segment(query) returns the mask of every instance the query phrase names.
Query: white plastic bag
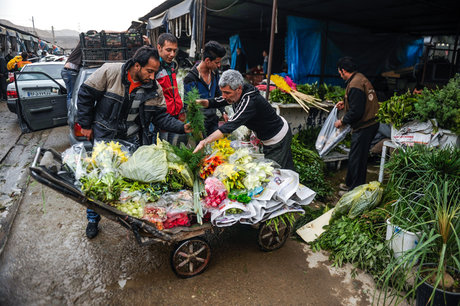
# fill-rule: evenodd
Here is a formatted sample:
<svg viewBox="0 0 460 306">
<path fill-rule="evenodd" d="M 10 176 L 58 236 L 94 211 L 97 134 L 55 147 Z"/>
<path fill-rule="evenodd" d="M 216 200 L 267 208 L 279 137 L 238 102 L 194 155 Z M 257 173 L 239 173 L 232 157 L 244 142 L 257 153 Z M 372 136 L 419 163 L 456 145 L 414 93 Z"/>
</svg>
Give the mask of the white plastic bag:
<svg viewBox="0 0 460 306">
<path fill-rule="evenodd" d="M 322 127 L 315 144 L 316 149 L 318 152 L 320 157 L 323 157 L 339 144 L 346 136 L 351 130 L 351 127 L 348 125 L 342 127 L 338 129 L 334 126 L 335 121 L 338 120 L 337 115 L 338 111 L 335 106 L 328 116 Z"/>
</svg>

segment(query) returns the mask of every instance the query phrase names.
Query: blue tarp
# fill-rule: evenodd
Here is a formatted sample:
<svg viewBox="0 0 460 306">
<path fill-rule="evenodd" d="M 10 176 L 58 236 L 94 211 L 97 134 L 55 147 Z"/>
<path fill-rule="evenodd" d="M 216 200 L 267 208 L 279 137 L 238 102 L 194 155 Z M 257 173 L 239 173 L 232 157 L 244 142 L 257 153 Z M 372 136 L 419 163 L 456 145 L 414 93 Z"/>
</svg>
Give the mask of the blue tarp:
<svg viewBox="0 0 460 306">
<path fill-rule="evenodd" d="M 333 22 L 315 20 L 306 18 L 288 16 L 287 22 L 288 26 L 285 48 L 286 61 L 288 65 L 288 73 L 296 83 L 313 83 L 321 78 L 307 75 L 321 75 L 321 53 L 322 39 L 325 39 L 326 50 L 324 67 L 325 83 L 337 85 L 343 85 L 343 81 L 339 78 L 326 76 L 338 76 L 336 65 L 337 61 L 342 56 L 352 56 L 358 64 L 358 70 L 368 76 L 378 76 L 381 72 L 412 66 L 417 62 L 422 53 L 423 47 L 423 39 L 409 35 L 397 34 L 380 34 L 372 33 L 366 29 L 346 25 Z"/>
<path fill-rule="evenodd" d="M 231 52 L 231 69 L 235 69 L 236 63 L 237 53 L 237 49 L 240 48 L 242 53 L 245 54 L 240 38 L 238 34 L 231 36 L 229 39 L 230 48 Z"/>
</svg>

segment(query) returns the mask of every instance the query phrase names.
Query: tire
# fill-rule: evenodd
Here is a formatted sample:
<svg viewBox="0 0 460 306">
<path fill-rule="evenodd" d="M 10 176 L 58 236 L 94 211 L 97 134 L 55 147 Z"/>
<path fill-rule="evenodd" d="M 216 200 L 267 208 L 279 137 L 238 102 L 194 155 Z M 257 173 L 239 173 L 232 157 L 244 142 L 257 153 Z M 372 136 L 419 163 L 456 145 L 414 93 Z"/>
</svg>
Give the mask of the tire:
<svg viewBox="0 0 460 306">
<path fill-rule="evenodd" d="M 189 278 L 200 274 L 205 271 L 209 263 L 211 256 L 211 249 L 208 243 L 202 238 L 197 237 L 180 242 L 173 250 L 171 256 L 171 265 L 172 269 L 176 275 L 182 278 Z"/>
<path fill-rule="evenodd" d="M 278 226 L 278 232 L 273 224 L 269 225 L 265 222 L 260 225 L 258 232 L 258 242 L 259 248 L 263 251 L 268 252 L 276 250 L 282 247 L 285 243 L 290 235 L 291 231 L 291 224 L 286 224 L 282 221 Z"/>
</svg>

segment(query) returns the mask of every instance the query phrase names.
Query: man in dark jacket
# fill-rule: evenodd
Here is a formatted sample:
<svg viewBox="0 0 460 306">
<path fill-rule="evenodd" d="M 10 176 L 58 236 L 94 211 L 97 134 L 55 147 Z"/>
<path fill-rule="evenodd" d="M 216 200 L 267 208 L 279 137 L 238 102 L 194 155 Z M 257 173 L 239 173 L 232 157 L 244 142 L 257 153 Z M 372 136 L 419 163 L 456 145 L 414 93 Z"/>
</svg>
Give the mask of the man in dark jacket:
<svg viewBox="0 0 460 306">
<path fill-rule="evenodd" d="M 82 65 L 82 54 L 81 43 L 79 42 L 75 48 L 71 53 L 68 58 L 62 70 L 61 71 L 61 75 L 66 87 L 67 91 L 67 110 L 69 110 L 71 102 L 72 94 L 79 71 Z"/>
<path fill-rule="evenodd" d="M 222 75 L 219 81 L 219 86 L 222 93 L 222 97 L 205 100 L 197 100 L 202 106 L 214 108 L 228 105 L 232 105 L 234 113 L 225 124 L 221 126 L 213 133 L 200 142 L 194 150 L 196 152 L 204 148 L 207 144 L 223 137 L 224 135 L 232 132 L 242 125 L 253 131 L 261 141 L 263 145 L 263 152 L 266 158 L 276 161 L 282 168 L 294 170 L 291 148 L 292 135 L 289 125 L 285 119 L 277 114 L 270 104 L 260 95 L 259 91 L 249 84 L 244 84 L 243 76 L 238 71 L 232 70 L 227 70 Z"/>
<path fill-rule="evenodd" d="M 78 102 L 77 122 L 82 126 L 82 134 L 89 139 L 102 140 L 122 139 L 138 145 L 151 144 L 153 135 L 149 132 L 149 126 L 151 122 L 163 129 L 177 133 L 186 133 L 190 132 L 189 124 L 185 125 L 167 113 L 162 90 L 154 77 L 160 66 L 158 51 L 148 46 L 144 46 L 138 49 L 132 58 L 125 63 L 106 63 L 92 74 L 80 88 L 78 95 Z M 86 234 L 88 238 L 94 238 L 98 233 L 98 224 L 100 216 L 88 208 L 87 213 L 88 223 Z"/>
<path fill-rule="evenodd" d="M 340 186 L 343 191 L 347 191 L 366 183 L 367 161 L 371 142 L 377 132 L 379 125 L 376 121 L 376 117 L 379 107 L 377 96 L 375 91 L 369 80 L 362 74 L 356 71 L 357 67 L 352 58 L 348 57 L 340 58 L 337 65 L 340 76 L 347 84 L 344 100 L 337 103 L 337 108 L 340 110 L 344 108 L 346 112 L 343 119 L 335 121 L 335 127 L 339 128 L 343 125 L 351 124 L 352 130 L 352 138 L 346 179 L 345 184 Z"/>
<path fill-rule="evenodd" d="M 202 61 L 194 66 L 188 73 L 184 79 L 184 90 L 186 94 L 194 88 L 197 88 L 200 94 L 200 98 L 205 99 L 210 99 L 221 96 L 221 92 L 218 85 L 219 81 L 219 75 L 218 70 L 221 64 L 221 59 L 225 56 L 226 50 L 217 41 L 209 41 L 205 46 Z M 218 127 L 218 117 L 214 108 L 201 109 L 205 117 L 205 122 L 206 136 L 211 135 Z M 228 116 L 226 115 L 224 107 L 222 107 L 218 110 L 223 114 L 225 122 L 228 120 Z"/>
<path fill-rule="evenodd" d="M 246 73 L 247 64 L 246 59 L 246 55 L 242 52 L 241 48 L 237 48 L 237 53 L 235 69 L 236 70 L 240 72 L 242 74 Z"/>
</svg>

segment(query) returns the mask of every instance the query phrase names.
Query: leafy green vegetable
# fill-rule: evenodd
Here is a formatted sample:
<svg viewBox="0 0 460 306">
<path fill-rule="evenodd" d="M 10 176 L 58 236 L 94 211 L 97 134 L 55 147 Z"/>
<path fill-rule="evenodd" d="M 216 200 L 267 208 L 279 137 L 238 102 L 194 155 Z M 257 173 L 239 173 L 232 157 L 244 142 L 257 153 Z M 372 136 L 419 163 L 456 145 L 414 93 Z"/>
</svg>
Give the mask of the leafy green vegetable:
<svg viewBox="0 0 460 306">
<path fill-rule="evenodd" d="M 318 251 L 321 249 L 330 251 L 329 259 L 333 262 L 333 266 L 341 266 L 345 263 L 352 263 L 355 267 L 363 270 L 369 273 L 377 280 L 391 260 L 391 252 L 385 244 L 385 233 L 386 227 L 383 222 L 386 215 L 382 209 L 371 211 L 368 215 L 353 220 L 344 216 L 327 226 L 327 230 L 311 244 L 314 251 Z"/>
<path fill-rule="evenodd" d="M 422 122 L 426 122 L 430 119 L 436 119 L 440 128 L 447 129 L 452 131 L 457 134 L 460 134 L 460 74 L 458 74 L 450 80 L 446 86 L 441 89 L 431 91 L 427 89 L 424 89 L 414 106 L 416 119 Z"/>
<path fill-rule="evenodd" d="M 195 141 L 198 142 L 203 138 L 203 134 L 205 131 L 204 120 L 204 116 L 202 112 L 201 113 L 202 106 L 196 103 L 196 99 L 200 99 L 200 95 L 197 88 L 194 88 L 186 94 L 184 102 L 188 105 L 187 110 L 187 119 L 190 125 L 193 130 L 192 135 Z"/>
<path fill-rule="evenodd" d="M 329 183 L 325 179 L 325 165 L 316 151 L 306 149 L 304 145 L 300 143 L 296 136 L 294 136 L 291 144 L 291 148 L 295 170 L 299 175 L 300 183 L 304 184 L 316 192 L 319 200 L 324 199 L 332 193 L 332 188 Z"/>
<path fill-rule="evenodd" d="M 377 116 L 379 122 L 390 124 L 393 124 L 396 129 L 402 128 L 402 125 L 414 119 L 415 115 L 413 111 L 415 102 L 417 101 L 417 97 L 413 95 L 409 92 L 408 92 L 399 96 L 395 94 L 388 100 L 381 103 Z"/>
</svg>

